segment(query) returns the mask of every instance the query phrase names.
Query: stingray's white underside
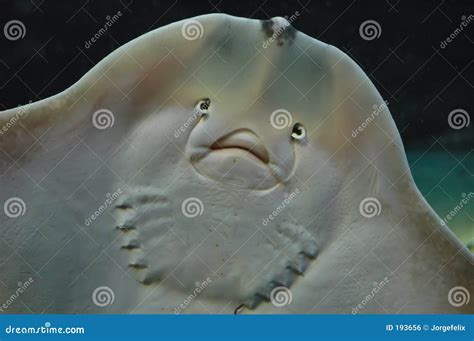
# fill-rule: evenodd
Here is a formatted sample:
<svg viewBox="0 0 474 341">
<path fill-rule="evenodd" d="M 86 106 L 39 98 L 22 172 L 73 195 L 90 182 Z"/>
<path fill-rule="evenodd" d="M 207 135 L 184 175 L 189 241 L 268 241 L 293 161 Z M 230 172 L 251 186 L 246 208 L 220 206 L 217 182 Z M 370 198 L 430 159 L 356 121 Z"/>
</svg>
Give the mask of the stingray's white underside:
<svg viewBox="0 0 474 341">
<path fill-rule="evenodd" d="M 15 121 L 0 137 L 1 204 L 15 197 L 24 201 L 23 214 L 16 217 L 0 214 L 0 303 L 9 301 L 5 312 L 93 313 L 261 313 L 439 313 L 472 312 L 473 302 L 457 307 L 449 303 L 448 292 L 458 285 L 473 293 L 473 257 L 442 223 L 417 190 L 408 168 L 399 134 L 381 96 L 361 69 L 341 51 L 289 28 L 282 18 L 263 21 L 213 14 L 175 23 L 143 35 L 113 52 L 70 88 L 55 96 L 23 107 L 0 113 L 0 125 Z M 290 114 L 292 124 L 277 130 L 271 116 L 276 111 Z M 285 306 L 271 300 L 274 287 L 288 288 Z M 301 123 L 307 135 L 301 141 L 290 138 L 293 124 Z M 99 130 L 93 113 L 107 114 L 114 122 Z M 109 298 L 103 305 L 97 302 L 97 288 L 103 287 Z M 350 133 L 372 115 L 373 120 L 354 138 Z M 375 203 L 377 214 L 363 213 L 364 203 Z M 31 277 L 31 284 L 12 301 L 11 296 Z M 185 31 L 193 24 L 200 34 L 190 37 Z M 201 112 L 197 104 L 210 98 L 210 106 Z M 374 117 L 374 105 L 382 108 Z"/>
</svg>

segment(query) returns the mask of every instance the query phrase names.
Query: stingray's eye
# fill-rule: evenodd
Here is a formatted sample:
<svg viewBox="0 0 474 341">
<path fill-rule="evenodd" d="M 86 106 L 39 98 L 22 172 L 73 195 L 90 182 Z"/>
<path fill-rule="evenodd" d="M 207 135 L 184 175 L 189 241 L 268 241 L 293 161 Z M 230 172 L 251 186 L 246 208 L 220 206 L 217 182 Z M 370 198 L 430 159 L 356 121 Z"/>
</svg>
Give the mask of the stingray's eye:
<svg viewBox="0 0 474 341">
<path fill-rule="evenodd" d="M 201 100 L 197 103 L 196 108 L 201 114 L 208 114 L 209 106 L 210 108 L 211 103 L 210 99 L 206 98 L 202 100 Z"/>
<path fill-rule="evenodd" d="M 291 135 L 291 138 L 294 140 L 303 140 L 306 136 L 306 131 L 304 127 L 299 123 L 296 123 L 293 127 Z"/>
</svg>

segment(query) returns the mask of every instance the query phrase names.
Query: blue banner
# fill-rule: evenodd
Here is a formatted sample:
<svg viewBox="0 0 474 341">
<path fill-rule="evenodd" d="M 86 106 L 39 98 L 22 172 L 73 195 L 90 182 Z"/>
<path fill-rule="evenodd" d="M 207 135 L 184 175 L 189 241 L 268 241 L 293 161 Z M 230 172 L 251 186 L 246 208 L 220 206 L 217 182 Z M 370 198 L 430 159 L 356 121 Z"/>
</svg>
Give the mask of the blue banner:
<svg viewBox="0 0 474 341">
<path fill-rule="evenodd" d="M 473 315 L 269 315 L 249 316 L 173 315 L 0 315 L 0 340 L 31 339 L 45 339 L 58 340 L 67 339 L 102 340 L 107 339 L 122 340 L 383 340 L 473 340 Z"/>
</svg>

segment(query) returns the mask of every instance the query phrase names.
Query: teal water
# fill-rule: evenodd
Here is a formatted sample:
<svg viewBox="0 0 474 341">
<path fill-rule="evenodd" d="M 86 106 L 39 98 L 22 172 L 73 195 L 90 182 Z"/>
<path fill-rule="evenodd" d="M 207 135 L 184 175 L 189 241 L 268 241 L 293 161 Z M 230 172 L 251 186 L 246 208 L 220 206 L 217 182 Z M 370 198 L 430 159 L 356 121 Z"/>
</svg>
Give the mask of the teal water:
<svg viewBox="0 0 474 341">
<path fill-rule="evenodd" d="M 425 152 L 420 150 L 407 151 L 407 156 L 413 176 L 418 187 L 423 195 L 437 213 L 443 220 L 460 202 L 465 197 L 467 198 L 470 192 L 474 192 L 474 150 L 459 150 L 455 151 L 443 149 L 433 149 Z M 471 199 L 453 216 L 451 220 L 447 220 L 447 224 L 452 231 L 469 247 L 471 251 L 474 251 L 474 199 Z"/>
</svg>

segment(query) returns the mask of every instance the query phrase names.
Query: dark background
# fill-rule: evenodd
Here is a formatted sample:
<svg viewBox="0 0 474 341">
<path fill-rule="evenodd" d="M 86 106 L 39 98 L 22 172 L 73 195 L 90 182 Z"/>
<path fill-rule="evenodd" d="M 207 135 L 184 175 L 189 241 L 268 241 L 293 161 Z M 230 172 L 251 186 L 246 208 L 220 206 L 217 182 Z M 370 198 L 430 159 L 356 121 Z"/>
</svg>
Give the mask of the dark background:
<svg viewBox="0 0 474 341">
<path fill-rule="evenodd" d="M 81 0 L 77 1 L 13 0 L 0 0 L 0 29 L 13 18 L 22 21 L 27 29 L 24 39 L 10 41 L 0 34 L 0 110 L 44 98 L 60 92 L 75 82 L 95 64 L 119 46 L 144 33 L 175 21 L 205 13 L 220 12 L 246 17 L 265 19 L 275 16 L 290 16 L 297 11 L 301 14 L 293 24 L 299 30 L 344 50 L 362 66 L 386 100 L 408 149 L 438 138 L 448 149 L 465 148 L 467 144 L 474 145 L 473 123 L 463 130 L 452 130 L 448 124 L 447 117 L 451 110 L 462 108 L 472 115 L 473 103 L 474 66 L 472 58 L 474 50 L 474 21 L 445 48 L 441 50 L 440 45 L 461 23 L 463 15 L 474 14 L 473 0 L 403 1 L 399 0 L 359 1 L 326 1 L 306 0 L 284 1 L 227 1 L 222 0 L 200 1 L 141 1 L 133 0 L 103 1 Z M 371 41 L 363 40 L 359 34 L 359 24 L 370 19 L 376 20 L 382 27 L 381 37 Z M 106 16 L 116 14 L 120 10 L 124 15 L 88 50 L 83 46 L 107 21 Z"/>
</svg>

